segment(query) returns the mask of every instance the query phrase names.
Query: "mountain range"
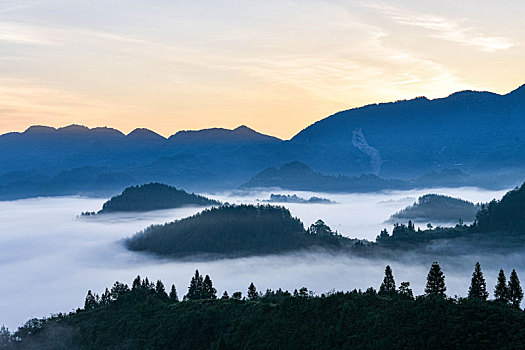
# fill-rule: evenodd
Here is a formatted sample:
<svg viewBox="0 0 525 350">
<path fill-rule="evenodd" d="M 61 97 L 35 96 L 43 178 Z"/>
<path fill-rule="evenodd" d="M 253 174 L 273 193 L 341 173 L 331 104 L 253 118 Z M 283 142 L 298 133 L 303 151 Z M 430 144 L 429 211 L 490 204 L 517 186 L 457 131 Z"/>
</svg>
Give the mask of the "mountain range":
<svg viewBox="0 0 525 350">
<path fill-rule="evenodd" d="M 22 132 L 12 132 L 0 136 L 0 199 L 11 199 L 44 195 L 88 194 L 105 196 L 119 192 L 126 186 L 152 182 L 163 182 L 193 191 L 234 189 L 265 169 L 297 161 L 304 163 L 313 170 L 328 175 L 359 176 L 368 173 L 383 178 L 406 180 L 417 178 L 424 184 L 432 185 L 432 174 L 452 174 L 449 186 L 469 184 L 469 176 L 475 176 L 479 185 L 507 187 L 521 183 L 525 164 L 525 85 L 505 95 L 486 92 L 464 91 L 455 93 L 447 97 L 430 100 L 424 97 L 388 103 L 373 104 L 336 113 L 309 126 L 287 141 L 259 133 L 243 125 L 233 130 L 217 128 L 194 131 L 181 131 L 167 138 L 147 129 L 136 129 L 126 135 L 115 129 L 106 127 L 90 128 L 74 125 L 56 129 L 44 126 L 33 126 Z"/>
</svg>

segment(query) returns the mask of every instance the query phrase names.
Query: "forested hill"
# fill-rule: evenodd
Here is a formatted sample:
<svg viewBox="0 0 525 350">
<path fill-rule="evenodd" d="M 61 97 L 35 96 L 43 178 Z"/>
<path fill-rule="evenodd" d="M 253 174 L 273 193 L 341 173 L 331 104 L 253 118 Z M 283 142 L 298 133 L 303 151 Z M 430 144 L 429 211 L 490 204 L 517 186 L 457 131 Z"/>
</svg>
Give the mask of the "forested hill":
<svg viewBox="0 0 525 350">
<path fill-rule="evenodd" d="M 460 219 L 466 222 L 473 222 L 480 207 L 468 201 L 443 195 L 433 194 L 428 194 L 418 198 L 417 202 L 401 210 L 390 217 L 389 221 L 404 220 L 409 220 L 433 222 L 452 222 L 456 223 Z"/>
<path fill-rule="evenodd" d="M 352 177 L 346 176 L 335 176 L 327 175 L 314 171 L 304 163 L 295 161 L 285 164 L 279 168 L 270 167 L 261 172 L 242 185 L 241 188 L 256 188 L 275 187 L 283 189 L 312 191 L 329 192 L 362 192 L 379 191 L 389 189 L 397 189 L 399 190 L 411 188 L 410 184 L 404 181 L 391 179 L 383 179 L 375 175 L 370 174 Z"/>
<path fill-rule="evenodd" d="M 525 183 L 522 186 L 506 193 L 501 200 L 493 200 L 487 205 L 483 205 L 476 217 L 476 229 L 481 232 L 500 231 L 505 231 L 525 235 Z"/>
<path fill-rule="evenodd" d="M 300 249 L 315 247 L 339 248 L 343 246 L 355 244 L 359 240 L 353 240 L 339 236 L 321 221 L 311 226 L 309 230 L 305 230 L 301 221 L 291 215 L 288 209 L 279 206 L 263 205 L 232 205 L 211 208 L 193 216 L 162 225 L 154 225 L 137 234 L 126 241 L 126 245 L 130 250 L 151 252 L 156 254 L 174 257 L 192 255 L 222 255 L 233 256 L 259 255 L 284 252 Z"/>
<path fill-rule="evenodd" d="M 478 251 L 489 251 L 493 253 L 497 251 L 501 253 L 520 252 L 525 248 L 525 202 L 525 182 L 522 186 L 508 192 L 499 200 L 493 200 L 487 205 L 482 203 L 474 221 L 469 226 L 460 221 L 453 227 L 433 227 L 429 222 L 427 230 L 416 229 L 413 223 L 409 220 L 408 225 L 395 223 L 391 236 L 386 229 L 381 232 L 376 241 L 380 247 L 402 249 L 420 249 L 422 245 L 429 245 L 431 252 L 435 253 L 439 251 L 444 254 L 467 254 L 472 252 L 474 248 Z M 429 243 L 435 243 L 440 240 L 439 244 L 430 246 Z"/>
<path fill-rule="evenodd" d="M 220 205 L 220 202 L 192 193 L 191 194 L 171 186 L 159 183 L 149 183 L 144 185 L 128 187 L 119 195 L 113 197 L 103 204 L 102 208 L 97 214 L 102 214 L 114 212 L 147 211 L 174 208 L 189 206 L 203 206 Z"/>
</svg>

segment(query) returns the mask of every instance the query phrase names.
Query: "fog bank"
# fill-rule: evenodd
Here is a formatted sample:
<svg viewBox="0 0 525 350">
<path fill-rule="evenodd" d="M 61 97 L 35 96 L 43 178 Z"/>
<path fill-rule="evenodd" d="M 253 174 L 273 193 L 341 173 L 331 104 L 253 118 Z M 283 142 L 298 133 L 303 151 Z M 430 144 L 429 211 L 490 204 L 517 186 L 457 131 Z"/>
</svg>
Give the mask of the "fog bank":
<svg viewBox="0 0 525 350">
<path fill-rule="evenodd" d="M 385 264 L 392 264 L 396 282 L 410 281 L 416 294 L 422 293 L 427 272 L 432 260 L 438 259 L 444 270 L 449 295 L 466 295 L 475 261 L 481 262 L 491 293 L 499 267 L 505 268 L 508 276 L 512 267 L 525 272 L 525 259 L 518 254 L 503 256 L 474 256 L 452 258 L 426 257 L 413 260 L 414 255 L 407 255 L 397 262 L 372 260 L 325 253 L 294 253 L 285 255 L 221 260 L 209 262 L 173 261 L 127 251 L 118 241 L 154 223 L 162 223 L 196 213 L 203 208 L 188 208 L 142 213 L 111 214 L 92 218 L 76 218 L 81 211 L 94 211 L 100 208 L 104 200 L 73 197 L 57 198 L 42 198 L 0 203 L 0 269 L 2 276 L 0 287 L 0 323 L 14 330 L 29 318 L 47 316 L 51 313 L 69 311 L 82 307 L 87 290 L 91 289 L 98 293 L 118 280 L 129 284 L 137 274 L 154 280 L 161 279 L 168 285 L 176 284 L 179 296 L 184 295 L 190 279 L 195 269 L 211 276 L 220 294 L 225 290 L 245 292 L 250 282 L 254 282 L 259 290 L 283 288 L 291 290 L 304 286 L 319 293 L 335 290 L 365 289 L 371 286 L 377 288 L 382 281 Z M 338 204 L 289 204 L 285 205 L 308 226 L 320 217 L 333 228 L 347 236 L 374 239 L 381 228 L 388 226 L 382 223 L 394 212 L 413 202 L 413 198 L 425 193 L 440 193 L 459 197 L 476 202 L 498 198 L 506 191 L 493 192 L 470 189 L 449 189 L 443 190 L 397 192 L 377 194 L 358 194 L 340 195 L 300 192 L 292 192 L 304 197 L 317 196 L 335 200 Z M 238 203 L 248 203 L 269 198 L 269 192 L 256 194 L 246 197 L 210 196 L 221 200 Z"/>
</svg>

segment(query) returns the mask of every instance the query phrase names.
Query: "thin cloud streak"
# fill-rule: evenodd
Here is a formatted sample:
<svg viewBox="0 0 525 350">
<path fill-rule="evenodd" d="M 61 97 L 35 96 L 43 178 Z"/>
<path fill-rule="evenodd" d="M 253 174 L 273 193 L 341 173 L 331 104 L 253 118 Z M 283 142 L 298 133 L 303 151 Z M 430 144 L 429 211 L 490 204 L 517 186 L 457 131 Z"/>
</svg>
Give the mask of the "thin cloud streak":
<svg viewBox="0 0 525 350">
<path fill-rule="evenodd" d="M 433 32 L 432 37 L 481 48 L 484 51 L 491 52 L 510 49 L 516 45 L 510 38 L 499 36 L 487 36 L 482 34 L 475 28 L 465 26 L 467 19 L 457 20 L 439 16 L 418 13 L 398 8 L 384 4 L 372 3 L 364 3 L 363 1 L 362 6 L 380 11 L 395 22 L 400 24 L 417 27 L 429 30 Z"/>
</svg>

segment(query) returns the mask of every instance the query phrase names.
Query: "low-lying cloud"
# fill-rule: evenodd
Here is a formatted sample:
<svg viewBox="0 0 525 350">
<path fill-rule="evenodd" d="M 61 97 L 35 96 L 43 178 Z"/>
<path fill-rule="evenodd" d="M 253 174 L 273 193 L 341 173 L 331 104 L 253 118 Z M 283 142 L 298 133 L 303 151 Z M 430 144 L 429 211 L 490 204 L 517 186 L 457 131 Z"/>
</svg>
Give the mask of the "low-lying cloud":
<svg viewBox="0 0 525 350">
<path fill-rule="evenodd" d="M 491 292 L 499 269 L 504 268 L 508 275 L 513 267 L 525 272 L 525 260 L 519 254 L 486 256 L 437 257 L 431 255 L 419 256 L 408 254 L 394 261 L 374 260 L 324 252 L 297 252 L 289 254 L 208 261 L 175 261 L 127 251 L 119 241 L 154 223 L 162 223 L 196 213 L 203 208 L 187 208 L 136 214 L 110 214 L 98 217 L 78 218 L 79 212 L 96 210 L 101 207 L 103 200 L 72 197 L 57 198 L 42 198 L 0 203 L 0 269 L 2 276 L 0 287 L 0 322 L 13 330 L 30 318 L 47 316 L 52 313 L 72 311 L 82 306 L 88 288 L 100 293 L 117 280 L 130 284 L 133 278 L 139 274 L 152 280 L 162 279 L 167 285 L 176 284 L 180 296 L 184 295 L 190 279 L 195 269 L 211 276 L 219 292 L 245 291 L 252 281 L 260 290 L 281 288 L 291 290 L 304 286 L 319 293 L 335 290 L 365 289 L 371 286 L 378 288 L 382 280 L 385 264 L 391 264 L 397 282 L 410 281 L 416 294 L 422 294 L 428 269 L 433 260 L 439 260 L 445 273 L 449 295 L 466 295 L 474 263 L 480 260 Z M 315 195 L 335 200 L 339 204 L 285 204 L 307 226 L 321 217 L 333 228 L 348 236 L 373 239 L 389 215 L 407 205 L 405 198 L 418 196 L 429 191 L 409 191 L 379 194 L 356 194 L 342 195 L 295 192 L 304 197 Z M 477 202 L 500 197 L 501 193 L 465 189 L 432 190 Z M 224 201 L 240 203 L 268 198 L 270 193 L 261 193 L 247 197 L 214 196 Z"/>
</svg>

